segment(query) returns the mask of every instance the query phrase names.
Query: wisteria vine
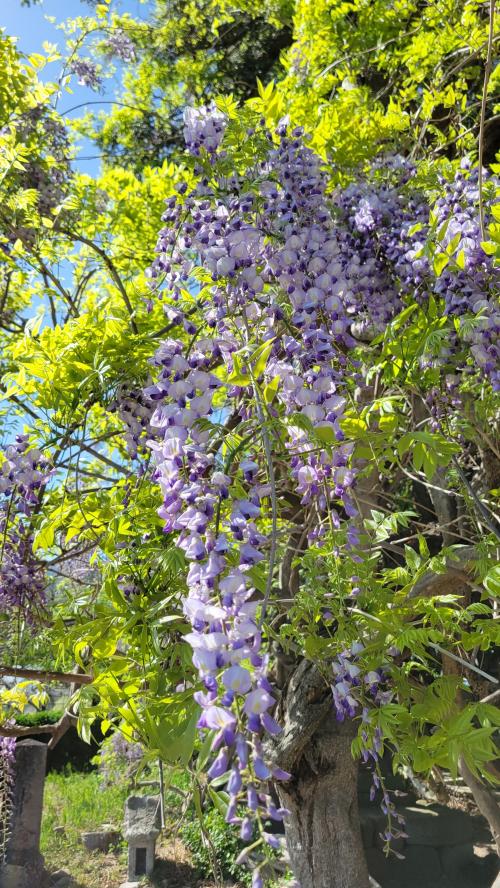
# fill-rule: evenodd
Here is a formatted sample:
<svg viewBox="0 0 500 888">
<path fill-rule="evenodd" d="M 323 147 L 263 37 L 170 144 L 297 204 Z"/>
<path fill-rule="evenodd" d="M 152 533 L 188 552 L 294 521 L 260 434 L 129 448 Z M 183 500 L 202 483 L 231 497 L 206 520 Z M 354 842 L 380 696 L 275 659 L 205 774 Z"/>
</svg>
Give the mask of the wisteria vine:
<svg viewBox="0 0 500 888">
<path fill-rule="evenodd" d="M 5 860 L 7 846 L 9 835 L 9 823 L 12 806 L 12 796 L 15 777 L 15 752 L 16 742 L 14 738 L 0 737 L 0 866 Z"/>
<path fill-rule="evenodd" d="M 308 146 L 303 131 L 281 124 L 274 135 L 260 122 L 245 135 L 258 141 L 261 161 L 242 173 L 227 167 L 223 141 L 228 120 L 214 105 L 185 112 L 185 138 L 200 180 L 190 193 L 184 184 L 168 202 L 151 273 L 151 287 L 164 302 L 170 326 L 185 330 L 186 337 L 165 339 L 156 354 L 157 381 L 144 392 L 158 406 L 151 420 L 155 475 L 164 497 L 159 515 L 190 563 L 184 612 L 192 628 L 186 636 L 203 688 L 194 694 L 202 709 L 199 728 L 215 730 L 214 759 L 207 774 L 213 780 L 227 773 L 228 821 L 240 823 L 242 838 L 250 840 L 256 819 L 264 842 L 277 842 L 265 829 L 266 819 L 282 819 L 287 812 L 276 809 L 266 787 L 268 779 L 285 780 L 287 775 L 265 763 L 264 739 L 281 730 L 272 715 L 276 700 L 267 676 L 269 661 L 262 639 L 263 614 L 273 587 L 277 550 L 277 527 L 289 494 L 299 496 L 301 515 L 311 543 L 330 529 L 340 550 L 358 546 L 360 523 L 354 496 L 358 466 L 341 427 L 350 383 L 365 385 L 355 348 L 380 334 L 405 305 L 405 298 L 443 298 L 447 315 L 478 317 L 460 370 L 485 373 L 497 387 L 499 315 L 493 300 L 483 297 L 494 281 L 493 261 L 480 247 L 480 232 L 473 210 L 477 200 L 477 174 L 463 166 L 432 213 L 427 200 L 410 185 L 415 169 L 400 156 L 375 162 L 369 177 L 330 196 L 328 170 Z M 351 652 L 342 653 L 332 669 L 333 702 L 338 719 L 354 716 L 360 704 L 378 706 L 393 695 L 380 671 L 361 676 Z M 428 258 L 425 245 L 433 235 L 449 248 L 446 273 L 438 273 Z M 375 739 L 363 756 L 377 764 L 382 741 Z M 233 448 L 223 441 L 228 429 L 238 431 Z M 390 815 L 392 805 L 384 789 L 383 804 Z M 254 886 L 262 884 L 256 869 Z"/>
<path fill-rule="evenodd" d="M 43 568 L 33 552 L 33 531 L 31 518 L 39 506 L 42 492 L 51 474 L 51 469 L 48 461 L 37 448 L 30 448 L 27 435 L 18 435 L 14 443 L 7 447 L 0 463 L 0 607 L 3 611 L 20 610 L 30 619 L 44 603 L 45 578 Z"/>
</svg>

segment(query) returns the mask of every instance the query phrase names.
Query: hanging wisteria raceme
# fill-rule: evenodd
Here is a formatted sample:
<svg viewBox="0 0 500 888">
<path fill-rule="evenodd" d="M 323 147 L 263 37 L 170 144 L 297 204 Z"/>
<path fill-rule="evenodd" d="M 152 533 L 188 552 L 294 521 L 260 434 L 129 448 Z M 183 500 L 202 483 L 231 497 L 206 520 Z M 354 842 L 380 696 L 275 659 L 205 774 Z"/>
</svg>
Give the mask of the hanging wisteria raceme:
<svg viewBox="0 0 500 888">
<path fill-rule="evenodd" d="M 148 397 L 161 403 L 151 422 L 164 438 L 152 444 L 158 466 L 156 476 L 165 496 L 160 512 L 167 532 L 178 532 L 177 543 L 192 563 L 187 577 L 189 593 L 183 607 L 193 629 L 185 638 L 193 648 L 193 660 L 205 688 L 195 695 L 203 710 L 199 727 L 215 730 L 215 758 L 208 773 L 213 780 L 228 772 L 228 820 L 241 822 L 241 836 L 248 841 L 256 818 L 264 841 L 273 846 L 277 840 L 264 829 L 263 820 L 283 818 L 265 789 L 267 779 L 284 780 L 287 775 L 266 763 L 262 745 L 266 734 L 280 731 L 271 713 L 275 700 L 267 676 L 267 656 L 262 653 L 258 595 L 254 585 L 260 562 L 269 561 L 264 595 L 269 595 L 273 575 L 278 501 L 288 489 L 296 492 L 308 521 L 318 511 L 325 525 L 340 527 L 340 516 L 354 518 L 352 448 L 344 443 L 340 424 L 346 400 L 342 397 L 345 370 L 356 373 L 345 352 L 354 342 L 348 331 L 349 318 L 341 298 L 342 244 L 335 234 L 335 219 L 325 202 L 327 178 L 318 158 L 305 146 L 300 129 L 288 134 L 283 126 L 277 146 L 269 135 L 269 150 L 261 168 L 257 195 L 235 176 L 220 176 L 215 199 L 210 201 L 205 180 L 193 194 L 169 200 L 165 220 L 169 225 L 160 235 L 159 256 L 152 273 L 168 291 L 167 317 L 192 337 L 188 345 L 174 338 L 163 343 L 154 360 L 160 370 L 157 383 L 145 390 Z M 198 337 L 198 328 L 180 306 L 196 262 L 210 273 L 213 285 L 202 305 L 203 322 L 215 332 L 211 337 Z M 212 121 L 208 112 L 186 115 L 187 140 L 196 157 L 204 149 L 212 162 L 222 139 L 220 113 Z M 246 442 L 239 458 L 223 458 L 213 439 L 213 424 L 220 415 L 228 416 Z M 291 470 L 284 477 L 276 478 L 271 452 L 281 452 Z M 280 410 L 288 423 L 275 432 L 272 423 Z M 263 533 L 262 519 L 272 513 L 273 532 Z M 358 542 L 354 524 L 347 531 L 347 546 Z M 256 350 L 250 348 L 250 327 L 253 339 L 262 343 Z M 315 520 L 310 539 L 323 530 Z M 229 385 L 223 385 L 218 371 L 229 377 Z"/>
<path fill-rule="evenodd" d="M 383 736 L 380 727 L 371 728 L 370 713 L 393 700 L 395 695 L 394 690 L 391 686 L 390 669 L 381 667 L 374 670 L 364 671 L 359 657 L 364 653 L 364 645 L 356 641 L 350 648 L 340 653 L 332 663 L 333 677 L 332 688 L 333 702 L 338 722 L 360 716 L 361 728 L 360 732 L 361 746 L 360 753 L 362 762 L 371 770 L 372 780 L 369 799 L 373 801 L 379 794 L 381 810 L 387 818 L 387 825 L 384 833 L 380 834 L 386 850 L 396 853 L 391 843 L 395 840 L 405 837 L 403 816 L 398 812 L 386 786 L 381 761 L 384 750 Z M 399 653 L 395 648 L 386 653 Z"/>
<path fill-rule="evenodd" d="M 29 619 L 43 603 L 45 582 L 43 569 L 33 553 L 33 535 L 31 518 L 38 507 L 43 490 L 52 473 L 49 464 L 37 448 L 29 449 L 28 436 L 19 435 L 13 444 L 6 447 L 0 467 L 0 607 L 5 612 L 15 608 L 24 612 Z"/>
<path fill-rule="evenodd" d="M 71 174 L 69 137 L 66 128 L 54 111 L 44 104 L 38 104 L 14 121 L 16 141 L 26 146 L 26 159 L 14 169 L 10 189 L 13 194 L 25 189 L 32 193 L 36 193 L 37 216 L 51 218 L 66 196 L 68 183 Z M 22 214 L 18 212 L 7 214 L 2 220 L 0 235 L 1 249 L 9 253 L 17 240 L 32 246 L 36 239 L 36 232 L 33 226 L 32 213 Z M 3 133 L 10 132 L 10 128 L 5 126 Z"/>
<path fill-rule="evenodd" d="M 106 39 L 105 51 L 107 56 L 115 56 L 125 63 L 132 63 L 136 61 L 136 54 L 135 47 L 133 42 L 123 29 L 117 28 L 109 34 Z"/>
<path fill-rule="evenodd" d="M 117 392 L 114 400 L 110 406 L 110 410 L 115 411 L 126 428 L 125 435 L 125 440 L 129 456 L 133 459 L 146 450 L 146 444 L 152 433 L 151 426 L 151 418 L 156 405 L 140 391 L 123 384 Z"/>
<path fill-rule="evenodd" d="M 446 374 L 442 389 L 436 386 L 430 389 L 426 394 L 425 401 L 430 417 L 430 427 L 432 431 L 436 431 L 446 427 L 447 422 L 454 413 L 462 408 L 462 401 L 459 390 L 459 377 L 455 374 Z"/>
<path fill-rule="evenodd" d="M 77 77 L 79 85 L 86 87 L 95 91 L 100 91 L 103 84 L 103 80 L 99 73 L 96 65 L 92 60 L 76 57 L 71 60 L 69 67 L 72 73 Z"/>
<path fill-rule="evenodd" d="M 448 342 L 437 359 L 442 363 L 466 341 L 465 363 L 456 369 L 477 369 L 488 378 L 496 391 L 500 386 L 500 313 L 498 300 L 500 280 L 493 256 L 483 250 L 478 206 L 479 200 L 478 169 L 471 169 L 469 160 L 464 160 L 451 182 L 439 180 L 443 193 L 431 207 L 424 196 L 410 186 L 415 170 L 404 158 L 385 156 L 374 163 L 369 177 L 339 192 L 339 201 L 343 209 L 343 220 L 351 233 L 344 244 L 351 261 L 346 266 L 358 310 L 366 313 L 363 323 L 355 322 L 355 335 L 369 340 L 403 307 L 405 297 L 425 303 L 431 295 L 443 299 L 445 314 L 458 319 L 476 320 L 466 325 L 464 334 L 450 332 Z M 485 199 L 486 227 L 491 218 L 491 200 Z M 432 262 L 426 244 L 433 242 L 438 254 Z M 498 187 L 498 181 L 484 171 L 485 180 Z"/>
<path fill-rule="evenodd" d="M 228 120 L 213 106 L 186 112 L 185 135 L 200 180 L 191 193 L 181 184 L 176 197 L 169 198 L 151 276 L 152 289 L 164 302 L 170 326 L 184 331 L 184 337 L 165 340 L 156 353 L 157 380 L 144 394 L 158 405 L 150 423 L 155 433 L 151 443 L 164 502 L 159 513 L 190 563 L 184 611 L 193 631 L 186 635 L 202 685 L 195 698 L 202 708 L 200 728 L 215 730 L 210 779 L 227 774 L 228 821 L 240 823 L 242 838 L 250 839 L 256 819 L 264 842 L 276 843 L 264 828 L 266 818 L 282 819 L 266 790 L 266 781 L 287 778 L 265 762 L 265 735 L 280 732 L 271 713 L 276 702 L 267 677 L 268 656 L 263 647 L 262 622 L 273 587 L 280 532 L 290 520 L 290 496 L 311 543 L 328 530 L 335 536 L 337 551 L 355 549 L 360 539 L 354 492 L 359 467 L 353 460 L 353 446 L 344 440 L 342 422 L 350 385 L 365 385 L 355 351 L 360 342 L 374 338 L 403 307 L 405 296 L 418 284 L 422 298 L 443 285 L 418 250 L 419 225 L 430 230 L 429 206 L 410 190 L 411 166 L 399 158 L 392 159 L 391 182 L 373 178 L 328 197 L 328 172 L 307 145 L 301 128 L 289 131 L 285 122 L 271 135 L 261 122 L 245 135 L 258 141 L 260 161 L 244 175 L 225 165 L 224 133 Z M 333 681 L 334 706 L 339 718 L 357 714 L 347 658 Z M 371 693 L 374 707 L 388 693 L 378 672 L 358 679 Z M 461 247 L 468 257 L 476 248 L 475 239 L 463 237 Z"/>
<path fill-rule="evenodd" d="M 14 738 L 0 737 L 0 867 L 5 860 L 9 832 L 9 823 L 12 805 L 12 796 L 15 778 L 15 752 L 16 742 Z"/>
</svg>

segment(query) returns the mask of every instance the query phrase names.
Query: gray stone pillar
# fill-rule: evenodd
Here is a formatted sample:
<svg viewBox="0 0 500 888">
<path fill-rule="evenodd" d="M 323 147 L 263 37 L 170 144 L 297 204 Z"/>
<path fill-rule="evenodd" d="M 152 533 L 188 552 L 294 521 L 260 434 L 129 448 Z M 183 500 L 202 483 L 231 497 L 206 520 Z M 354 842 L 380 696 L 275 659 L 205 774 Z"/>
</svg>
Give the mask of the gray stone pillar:
<svg viewBox="0 0 500 888">
<path fill-rule="evenodd" d="M 16 743 L 15 779 L 12 810 L 6 856 L 6 867 L 0 873 L 0 888 L 9 884 L 10 875 L 17 871 L 20 879 L 22 869 L 28 884 L 40 888 L 44 883 L 44 862 L 40 850 L 40 838 L 47 753 L 47 744 L 29 739 Z"/>
<path fill-rule="evenodd" d="M 129 844 L 128 855 L 128 875 L 129 883 L 133 884 L 138 879 L 153 872 L 155 861 L 155 844 L 160 831 L 158 819 L 160 803 L 158 798 L 149 796 L 131 796 L 126 800 L 124 836 Z"/>
</svg>

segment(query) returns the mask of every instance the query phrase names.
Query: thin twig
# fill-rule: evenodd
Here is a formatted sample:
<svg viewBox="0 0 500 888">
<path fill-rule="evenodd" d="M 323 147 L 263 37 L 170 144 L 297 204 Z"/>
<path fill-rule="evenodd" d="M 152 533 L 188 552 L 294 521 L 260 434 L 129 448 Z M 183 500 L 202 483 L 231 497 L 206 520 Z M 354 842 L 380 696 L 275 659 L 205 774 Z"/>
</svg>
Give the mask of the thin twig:
<svg viewBox="0 0 500 888">
<path fill-rule="evenodd" d="M 484 137 L 486 118 L 487 94 L 488 87 L 492 69 L 493 55 L 494 26 L 495 10 L 495 0 L 490 0 L 489 24 L 488 43 L 487 55 L 485 65 L 483 90 L 481 108 L 479 139 L 479 153 L 478 160 L 479 168 L 478 172 L 479 178 L 478 182 L 479 192 L 479 211 L 481 235 L 484 241 L 485 237 L 484 220 L 483 175 Z"/>
<path fill-rule="evenodd" d="M 491 682 L 498 684 L 499 680 L 495 677 L 485 672 L 471 663 L 443 648 L 439 644 L 430 643 L 430 646 L 443 655 L 452 659 L 466 668 L 475 672 Z"/>
</svg>

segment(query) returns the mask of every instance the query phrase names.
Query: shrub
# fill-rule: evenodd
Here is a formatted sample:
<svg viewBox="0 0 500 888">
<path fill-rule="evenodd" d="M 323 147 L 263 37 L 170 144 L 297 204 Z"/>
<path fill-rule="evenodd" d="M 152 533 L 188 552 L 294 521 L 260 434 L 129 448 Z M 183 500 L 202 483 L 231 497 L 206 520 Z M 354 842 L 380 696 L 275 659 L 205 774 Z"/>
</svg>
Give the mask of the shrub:
<svg viewBox="0 0 500 888">
<path fill-rule="evenodd" d="M 15 720 L 17 725 L 28 727 L 36 727 L 40 725 L 50 724 L 54 724 L 60 720 L 63 715 L 63 710 L 50 710 L 48 711 L 40 711 L 29 713 L 17 714 Z"/>
<path fill-rule="evenodd" d="M 193 811 L 193 819 L 186 819 L 182 825 L 180 831 L 182 840 L 192 853 L 193 861 L 196 866 L 204 876 L 211 876 L 213 872 L 213 860 L 219 869 L 223 878 L 233 878 L 246 885 L 251 884 L 251 874 L 247 868 L 235 864 L 236 859 L 245 846 L 239 839 L 233 827 L 227 824 L 221 814 L 214 809 L 206 813 L 203 820 L 204 831 L 200 822 Z M 204 836 L 204 832 L 209 838 L 210 846 Z"/>
</svg>

